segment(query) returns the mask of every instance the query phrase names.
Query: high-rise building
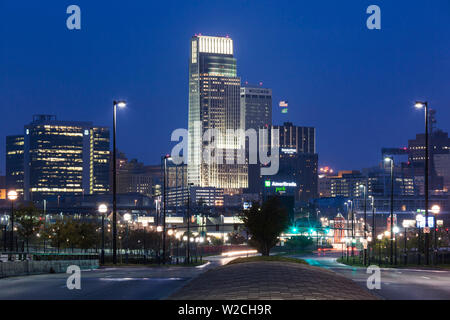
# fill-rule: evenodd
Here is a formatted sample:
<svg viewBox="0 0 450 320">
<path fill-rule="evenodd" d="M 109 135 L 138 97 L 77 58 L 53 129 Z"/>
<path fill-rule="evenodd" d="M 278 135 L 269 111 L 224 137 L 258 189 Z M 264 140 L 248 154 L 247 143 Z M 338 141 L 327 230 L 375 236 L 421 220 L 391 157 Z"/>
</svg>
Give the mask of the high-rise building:
<svg viewBox="0 0 450 320">
<path fill-rule="evenodd" d="M 22 197 L 23 193 L 24 165 L 24 135 L 15 135 L 13 136 L 7 136 L 6 139 L 6 189 L 15 189 Z"/>
<path fill-rule="evenodd" d="M 248 86 L 244 87 L 241 87 L 240 92 L 241 116 L 241 123 L 244 123 L 245 130 L 252 129 L 258 131 L 258 129 L 272 125 L 272 91 L 271 89 L 254 86 Z"/>
<path fill-rule="evenodd" d="M 15 183 L 18 190 L 23 189 L 25 200 L 38 200 L 46 197 L 83 194 L 100 194 L 109 192 L 109 148 L 110 142 L 109 129 L 105 127 L 96 127 L 90 122 L 66 121 L 58 121 L 55 116 L 47 115 L 35 115 L 32 122 L 24 127 L 25 132 L 23 136 L 8 137 L 8 148 L 7 157 L 8 167 L 7 178 L 10 183 Z M 19 177 L 23 171 L 23 183 Z"/>
<path fill-rule="evenodd" d="M 449 159 L 450 149 L 450 139 L 447 132 L 438 129 L 432 132 L 431 133 L 429 139 L 429 152 L 430 166 L 429 170 L 430 174 L 430 191 L 439 190 L 449 190 L 449 177 L 448 173 L 450 170 L 450 163 L 445 159 Z M 415 139 L 409 140 L 408 145 L 409 157 L 409 161 L 413 169 L 416 176 L 424 176 L 425 156 L 425 134 L 417 134 Z"/>
<path fill-rule="evenodd" d="M 271 89 L 254 86 L 247 86 L 245 87 L 241 87 L 240 95 L 241 113 L 241 122 L 244 126 L 244 130 L 253 129 L 258 134 L 260 128 L 267 128 L 272 125 L 272 91 Z M 248 137 L 245 142 L 246 144 L 246 161 L 248 165 L 248 187 L 246 191 L 250 193 L 258 193 L 260 186 L 259 180 L 261 167 L 260 163 L 249 163 L 249 152 Z"/>
<path fill-rule="evenodd" d="M 318 157 L 316 150 L 315 127 L 306 127 L 294 126 L 290 121 L 281 126 L 273 126 L 269 127 L 269 136 L 274 128 L 279 131 L 279 170 L 277 174 L 273 176 L 266 176 L 262 177 L 266 187 L 273 187 L 276 192 L 280 193 L 284 192 L 293 194 L 296 201 L 307 201 L 318 196 Z M 268 141 L 273 140 L 269 137 Z"/>
<path fill-rule="evenodd" d="M 191 38 L 191 44 L 189 68 L 189 122 L 188 126 L 189 132 L 188 161 L 188 181 L 195 186 L 223 188 L 229 193 L 247 187 L 247 165 L 237 163 L 238 152 L 244 149 L 243 141 L 228 130 L 244 129 L 244 125 L 240 120 L 241 115 L 240 104 L 240 79 L 237 75 L 236 60 L 233 55 L 233 41 L 228 37 L 216 37 L 196 35 Z M 223 149 L 223 155 L 232 154 L 232 156 L 219 161 L 207 162 L 203 160 L 203 151 L 210 146 L 214 144 L 216 149 Z M 207 129 L 217 129 L 220 135 L 213 140 L 203 141 L 203 135 Z"/>
</svg>

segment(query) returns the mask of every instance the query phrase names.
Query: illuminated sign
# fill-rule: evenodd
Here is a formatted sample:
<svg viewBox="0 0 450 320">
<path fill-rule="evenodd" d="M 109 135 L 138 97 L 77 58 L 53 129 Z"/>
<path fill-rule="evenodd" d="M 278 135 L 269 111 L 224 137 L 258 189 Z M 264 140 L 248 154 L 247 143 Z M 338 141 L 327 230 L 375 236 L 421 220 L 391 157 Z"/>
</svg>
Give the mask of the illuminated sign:
<svg viewBox="0 0 450 320">
<path fill-rule="evenodd" d="M 6 198 L 6 189 L 0 189 L 0 199 L 5 200 Z"/>
<path fill-rule="evenodd" d="M 281 152 L 285 154 L 295 154 L 297 153 L 297 149 L 295 148 L 281 148 Z"/>
<path fill-rule="evenodd" d="M 288 106 L 288 101 L 280 101 L 279 103 L 279 107 L 283 108 L 287 108 Z"/>
<path fill-rule="evenodd" d="M 423 215 L 419 214 L 416 217 L 416 224 L 418 228 L 424 228 L 425 226 L 425 218 Z M 433 216 L 429 216 L 428 219 L 428 227 L 434 228 L 434 218 Z"/>
<path fill-rule="evenodd" d="M 287 181 L 282 182 L 270 181 L 265 181 L 265 187 L 297 187 L 297 184 L 294 182 L 285 182 Z"/>
<path fill-rule="evenodd" d="M 273 181 L 271 184 L 272 187 L 297 187 L 297 184 L 294 182 L 277 182 Z"/>
</svg>

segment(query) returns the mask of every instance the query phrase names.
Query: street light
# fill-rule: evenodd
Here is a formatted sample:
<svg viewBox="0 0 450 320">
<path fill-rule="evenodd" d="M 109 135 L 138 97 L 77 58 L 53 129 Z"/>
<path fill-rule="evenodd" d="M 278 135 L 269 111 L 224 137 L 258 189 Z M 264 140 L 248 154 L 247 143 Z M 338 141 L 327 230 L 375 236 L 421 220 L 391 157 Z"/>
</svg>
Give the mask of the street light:
<svg viewBox="0 0 450 320">
<path fill-rule="evenodd" d="M 392 157 L 387 157 L 383 160 L 390 163 L 390 167 L 391 185 L 390 206 L 390 258 L 390 263 L 392 266 L 393 262 L 393 228 L 394 220 L 393 216 L 394 206 L 394 176 L 393 172 L 394 166 L 394 158 Z"/>
<path fill-rule="evenodd" d="M 437 216 L 440 212 L 440 206 L 438 205 L 433 205 L 431 209 L 434 215 L 434 229 L 435 255 L 435 264 L 437 264 L 438 258 L 438 239 L 437 232 L 438 228 L 437 223 Z"/>
<path fill-rule="evenodd" d="M 425 248 L 425 255 L 426 265 L 430 264 L 429 263 L 429 230 L 428 219 L 429 185 L 429 138 L 428 121 L 429 123 L 428 116 L 429 118 L 428 102 L 417 101 L 414 106 L 419 109 L 424 109 L 425 113 L 425 164 L 424 173 L 425 179 L 424 183 L 425 193 Z"/>
<path fill-rule="evenodd" d="M 100 204 L 98 208 L 99 213 L 102 215 L 102 240 L 101 259 L 101 264 L 103 265 L 105 262 L 105 240 L 104 223 L 105 213 L 106 213 L 108 209 L 106 204 Z"/>
<path fill-rule="evenodd" d="M 117 204 L 117 170 L 116 165 L 117 167 L 116 160 L 116 117 L 117 107 L 122 108 L 126 107 L 126 101 L 115 101 L 114 99 L 113 104 L 113 264 L 117 264 Z"/>
<path fill-rule="evenodd" d="M 364 241 L 368 240 L 367 239 L 367 190 L 367 179 L 365 185 L 360 185 L 360 187 L 362 187 L 364 191 L 364 224 L 363 228 L 364 236 Z M 364 256 L 364 265 L 366 265 L 367 261 L 367 244 L 365 241 L 364 246 L 364 252 L 363 250 Z"/>
<path fill-rule="evenodd" d="M 17 192 L 14 190 L 10 190 L 7 195 L 8 199 L 11 201 L 11 222 L 10 241 L 10 251 L 12 252 L 14 248 L 13 249 L 13 245 L 14 239 L 13 241 L 14 225 L 14 201 L 17 200 L 18 196 Z"/>
<path fill-rule="evenodd" d="M 164 163 L 163 174 L 163 180 L 164 178 L 163 185 L 163 202 L 164 206 L 163 217 L 163 232 L 162 236 L 163 246 L 163 264 L 165 264 L 166 256 L 166 222 L 167 202 L 167 192 L 166 194 L 167 187 L 167 173 L 166 175 L 167 169 L 167 160 L 172 160 L 171 156 L 167 154 L 161 158 Z"/>
<path fill-rule="evenodd" d="M 132 218 L 130 214 L 129 213 L 125 213 L 123 217 L 126 223 L 126 246 L 127 244 L 126 252 L 125 256 L 126 264 L 128 264 L 128 260 L 129 242 L 129 222 L 131 219 Z"/>
</svg>

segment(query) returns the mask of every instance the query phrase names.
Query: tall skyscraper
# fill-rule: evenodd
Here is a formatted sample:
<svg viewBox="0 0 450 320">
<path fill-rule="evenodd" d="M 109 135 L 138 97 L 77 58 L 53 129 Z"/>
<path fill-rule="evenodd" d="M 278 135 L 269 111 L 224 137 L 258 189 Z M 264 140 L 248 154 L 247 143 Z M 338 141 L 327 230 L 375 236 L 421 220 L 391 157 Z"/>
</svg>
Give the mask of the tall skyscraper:
<svg viewBox="0 0 450 320">
<path fill-rule="evenodd" d="M 8 181 L 14 181 L 16 174 L 20 177 L 20 172 L 23 172 L 23 183 L 16 179 L 16 187 L 24 190 L 24 200 L 36 200 L 48 197 L 65 195 L 105 193 L 109 192 L 109 166 L 110 142 L 109 129 L 105 127 L 94 127 L 91 122 L 64 121 L 58 121 L 55 116 L 45 115 L 35 115 L 31 123 L 25 126 L 25 133 L 22 142 L 15 151 L 18 157 L 13 157 L 14 141 L 20 141 L 19 136 L 6 138 L 11 142 L 8 149 L 11 154 L 7 155 L 8 169 Z M 23 160 L 20 165 L 19 153 L 23 155 Z"/>
<path fill-rule="evenodd" d="M 272 125 L 272 91 L 271 89 L 254 86 L 248 86 L 244 87 L 241 87 L 240 93 L 241 113 L 241 121 L 245 126 L 245 130 L 250 129 L 258 130 L 258 129 Z"/>
<path fill-rule="evenodd" d="M 263 128 L 267 128 L 272 125 L 272 91 L 271 89 L 254 86 L 248 86 L 244 87 L 241 87 L 240 93 L 241 113 L 241 123 L 244 123 L 245 130 L 252 129 L 259 133 L 259 129 Z M 260 188 L 260 173 L 261 167 L 260 163 L 252 164 L 249 163 L 249 150 L 248 139 L 246 139 L 246 158 L 248 165 L 248 185 L 247 192 L 252 193 L 258 193 Z"/>
<path fill-rule="evenodd" d="M 188 127 L 190 137 L 188 151 L 188 182 L 200 187 L 211 187 L 222 188 L 230 192 L 247 187 L 247 166 L 243 164 L 238 164 L 237 159 L 239 151 L 244 149 L 243 142 L 228 130 L 244 129 L 244 125 L 240 120 L 240 79 L 237 75 L 236 60 L 233 55 L 233 40 L 227 37 L 216 37 L 196 35 L 191 38 L 191 44 L 189 68 L 189 122 Z M 223 160 L 209 163 L 203 160 L 204 150 L 213 144 L 223 151 Z M 217 129 L 220 134 L 212 140 L 204 142 L 203 135 L 207 129 Z M 225 158 L 226 153 L 233 155 L 231 157 Z"/>
</svg>

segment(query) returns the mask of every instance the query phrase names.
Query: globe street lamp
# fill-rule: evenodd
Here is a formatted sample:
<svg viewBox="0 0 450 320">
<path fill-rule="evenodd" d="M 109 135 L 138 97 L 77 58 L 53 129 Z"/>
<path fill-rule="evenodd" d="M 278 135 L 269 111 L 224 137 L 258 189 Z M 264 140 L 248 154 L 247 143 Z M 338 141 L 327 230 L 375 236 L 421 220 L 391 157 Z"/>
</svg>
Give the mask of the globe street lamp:
<svg viewBox="0 0 450 320">
<path fill-rule="evenodd" d="M 126 101 L 115 101 L 114 99 L 113 104 L 113 264 L 117 264 L 117 204 L 117 170 L 116 165 L 117 167 L 116 158 L 116 117 L 117 107 L 122 108 L 126 107 Z"/>
<path fill-rule="evenodd" d="M 98 208 L 99 213 L 101 214 L 102 222 L 102 240 L 101 259 L 101 264 L 103 265 L 105 262 L 105 232 L 104 227 L 105 213 L 106 213 L 108 209 L 106 204 L 100 204 Z"/>
<path fill-rule="evenodd" d="M 438 260 L 438 237 L 437 233 L 438 229 L 437 222 L 437 216 L 440 212 L 440 206 L 438 205 L 433 205 L 431 209 L 434 215 L 434 233 L 435 251 L 435 264 L 437 264 Z"/>
<path fill-rule="evenodd" d="M 429 263 L 429 229 L 428 220 L 429 184 L 429 132 L 428 128 L 429 122 L 428 118 L 429 118 L 428 102 L 417 101 L 415 104 L 415 108 L 421 109 L 423 108 L 425 112 L 425 159 L 424 178 L 425 198 L 425 230 L 424 228 L 425 234 L 425 255 L 426 265 L 430 264 Z"/>
<path fill-rule="evenodd" d="M 18 196 L 17 192 L 14 190 L 10 190 L 7 195 L 8 198 L 11 202 L 11 222 L 10 241 L 10 251 L 12 252 L 14 248 L 13 249 L 13 245 L 14 239 L 13 241 L 14 225 L 14 201 L 17 200 Z"/>
<path fill-rule="evenodd" d="M 390 169 L 391 185 L 390 206 L 390 263 L 392 266 L 393 262 L 393 231 L 394 219 L 393 215 L 394 209 L 394 176 L 393 172 L 394 166 L 394 158 L 392 157 L 387 157 L 383 160 L 390 163 Z"/>
<path fill-rule="evenodd" d="M 127 247 L 126 248 L 126 252 L 125 256 L 126 264 L 128 264 L 128 260 L 129 242 L 129 222 L 131 219 L 131 215 L 129 213 L 125 213 L 123 217 L 126 223 L 126 243 Z"/>
</svg>

